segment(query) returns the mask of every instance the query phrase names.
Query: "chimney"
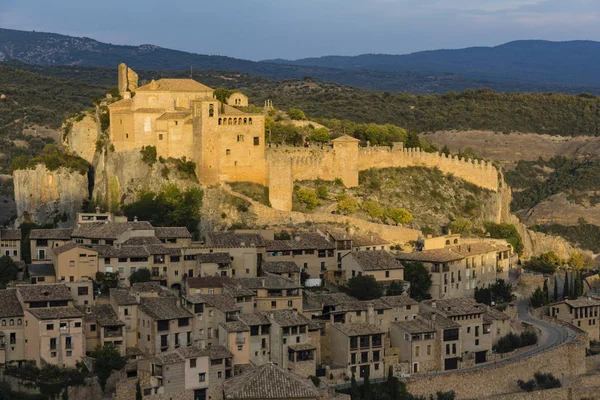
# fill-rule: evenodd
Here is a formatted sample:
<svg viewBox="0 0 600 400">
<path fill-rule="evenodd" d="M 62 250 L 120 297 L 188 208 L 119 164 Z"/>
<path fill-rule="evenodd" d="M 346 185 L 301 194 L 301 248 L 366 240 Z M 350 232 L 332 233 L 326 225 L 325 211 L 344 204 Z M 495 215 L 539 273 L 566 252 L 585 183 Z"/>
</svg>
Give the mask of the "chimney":
<svg viewBox="0 0 600 400">
<path fill-rule="evenodd" d="M 91 314 L 91 307 L 87 306 L 89 307 L 86 307 L 86 312 L 87 314 Z"/>
<path fill-rule="evenodd" d="M 100 208 L 101 207 L 97 206 L 95 208 L 96 213 L 100 213 Z"/>
<path fill-rule="evenodd" d="M 435 301 L 434 300 L 431 304 L 432 308 L 435 308 L 433 309 L 437 308 L 437 305 Z"/>
<path fill-rule="evenodd" d="M 134 222 L 137 222 L 138 221 L 138 217 L 136 216 L 134 216 Z"/>
<path fill-rule="evenodd" d="M 451 229 L 448 229 L 447 231 L 449 236 L 453 234 L 452 233 Z"/>
</svg>

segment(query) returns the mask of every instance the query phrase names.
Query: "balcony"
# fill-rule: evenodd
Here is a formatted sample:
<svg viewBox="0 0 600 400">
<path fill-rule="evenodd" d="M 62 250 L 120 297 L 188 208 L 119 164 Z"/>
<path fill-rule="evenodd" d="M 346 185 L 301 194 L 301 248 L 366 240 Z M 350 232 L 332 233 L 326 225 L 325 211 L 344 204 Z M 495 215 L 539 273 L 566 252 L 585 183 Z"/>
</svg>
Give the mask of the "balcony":
<svg viewBox="0 0 600 400">
<path fill-rule="evenodd" d="M 106 331 L 104 335 L 105 338 L 117 338 L 122 337 L 122 334 L 120 330 L 118 331 Z"/>
</svg>

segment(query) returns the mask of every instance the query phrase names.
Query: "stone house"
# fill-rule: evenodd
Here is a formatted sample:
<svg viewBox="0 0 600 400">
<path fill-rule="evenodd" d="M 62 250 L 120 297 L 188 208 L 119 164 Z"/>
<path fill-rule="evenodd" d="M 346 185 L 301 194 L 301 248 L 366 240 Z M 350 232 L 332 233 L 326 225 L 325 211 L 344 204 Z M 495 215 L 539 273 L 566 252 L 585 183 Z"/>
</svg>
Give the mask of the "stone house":
<svg viewBox="0 0 600 400">
<path fill-rule="evenodd" d="M 138 316 L 140 321 L 138 324 L 138 334 L 137 345 L 146 355 L 153 355 L 176 349 L 183 346 L 190 346 L 193 344 L 192 331 L 192 319 L 193 315 L 185 309 L 181 307 L 177 298 L 163 297 L 150 298 L 142 297 L 138 307 Z"/>
<path fill-rule="evenodd" d="M 86 349 L 88 353 L 92 351 L 97 347 L 101 347 L 108 343 L 112 343 L 120 350 L 121 354 L 126 354 L 126 349 L 128 345 L 126 341 L 125 325 L 119 318 L 117 314 L 110 304 L 98 304 L 93 306 L 81 306 L 77 307 L 83 314 L 83 325 L 86 342 Z"/>
<path fill-rule="evenodd" d="M 498 343 L 499 339 L 509 334 L 512 330 L 510 322 L 510 317 L 506 314 L 493 308 L 489 307 L 483 314 L 484 325 L 484 329 L 489 329 L 492 340 L 492 345 L 496 345 Z"/>
<path fill-rule="evenodd" d="M 261 313 L 243 313 L 239 315 L 239 321 L 243 322 L 249 329 L 248 342 L 249 361 L 256 365 L 261 365 L 271 360 L 271 345 L 270 336 L 271 324 L 269 319 Z"/>
<path fill-rule="evenodd" d="M 285 369 L 303 377 L 307 377 L 315 374 L 316 368 L 316 363 L 315 352 L 320 343 L 311 343 L 308 329 L 310 321 L 295 310 L 283 309 L 279 310 L 267 311 L 260 313 L 270 321 L 270 337 L 271 361 Z"/>
<path fill-rule="evenodd" d="M 198 262 L 198 276 L 206 277 L 211 276 L 219 276 L 232 277 L 235 269 L 231 268 L 231 258 L 229 253 L 216 252 L 216 253 L 198 254 L 197 258 Z"/>
<path fill-rule="evenodd" d="M 15 362 L 19 363 L 25 359 L 24 311 L 17 295 L 16 289 L 5 289 L 0 291 L 0 331 L 2 334 L 0 337 L 0 364 L 4 365 Z"/>
<path fill-rule="evenodd" d="M 71 235 L 74 229 L 70 228 L 60 228 L 58 229 L 37 229 L 31 230 L 29 237 L 30 245 L 31 259 L 32 263 L 48 263 L 50 260 L 50 250 L 68 243 L 71 242 Z"/>
<path fill-rule="evenodd" d="M 72 242 L 61 246 L 52 248 L 50 252 L 50 259 L 54 267 L 58 282 L 75 282 L 90 281 L 94 279 L 98 270 L 98 251 Z"/>
<path fill-rule="evenodd" d="M 131 294 L 129 289 L 112 288 L 110 291 L 109 301 L 111 306 L 117 315 L 118 319 L 124 323 L 124 341 L 128 348 L 136 347 L 138 342 L 138 324 L 139 320 L 138 315 L 138 300 L 135 296 Z"/>
<path fill-rule="evenodd" d="M 229 322 L 221 322 L 219 326 L 219 332 L 218 336 L 220 345 L 228 349 L 233 355 L 233 365 L 245 365 L 250 363 L 250 344 L 249 337 L 250 329 L 243 321 L 231 321 Z"/>
<path fill-rule="evenodd" d="M 266 261 L 261 264 L 260 270 L 263 274 L 267 274 L 278 275 L 282 277 L 290 280 L 299 284 L 300 282 L 300 269 L 296 262 L 292 261 Z"/>
<path fill-rule="evenodd" d="M 255 312 L 268 310 L 289 309 L 295 309 L 302 312 L 302 286 L 292 281 L 276 275 L 268 275 L 270 276 L 234 278 L 234 284 L 253 292 L 254 296 Z"/>
<path fill-rule="evenodd" d="M 231 276 L 240 277 L 253 277 L 257 276 L 258 267 L 263 261 L 265 257 L 265 241 L 261 235 L 248 233 L 222 232 L 214 232 L 206 235 L 204 239 L 204 245 L 197 248 L 192 247 L 186 250 L 191 254 L 196 253 L 219 252 L 229 253 L 231 259 Z"/>
<path fill-rule="evenodd" d="M 154 227 L 154 231 L 155 237 L 159 239 L 163 243 L 170 245 L 187 246 L 191 245 L 192 238 L 191 234 L 186 227 Z"/>
<path fill-rule="evenodd" d="M 372 379 L 384 377 L 387 372 L 383 363 L 385 339 L 385 330 L 374 325 L 362 322 L 340 324 L 336 323 L 331 325 L 331 332 L 329 337 L 332 357 L 332 366 L 345 369 L 347 376 L 350 377 L 355 374 L 357 380 L 362 379 L 368 374 Z"/>
<path fill-rule="evenodd" d="M 237 321 L 240 308 L 233 297 L 228 294 L 213 294 L 211 295 L 192 295 L 184 296 L 183 306 L 194 315 L 193 319 L 194 333 L 194 342 L 201 348 L 208 347 L 219 344 L 219 325 L 224 322 Z"/>
<path fill-rule="evenodd" d="M 56 274 L 54 264 L 50 263 L 38 263 L 34 264 L 26 264 L 27 275 L 29 283 L 33 284 L 42 283 L 40 284 L 52 283 L 56 283 Z"/>
<path fill-rule="evenodd" d="M 431 322 L 420 317 L 410 321 L 393 322 L 390 334 L 391 346 L 400 349 L 400 361 L 408 364 L 410 369 L 411 373 L 440 371 L 440 345 L 436 327 Z"/>
<path fill-rule="evenodd" d="M 375 250 L 373 251 L 362 251 L 349 253 L 342 258 L 342 269 L 345 271 L 348 278 L 364 275 L 368 275 L 372 276 L 380 283 L 387 285 L 394 281 L 404 281 L 404 266 L 396 258 L 386 251 L 382 250 Z"/>
<path fill-rule="evenodd" d="M 406 294 L 394 296 L 385 296 L 380 299 L 387 304 L 392 308 L 390 312 L 390 317 L 391 321 L 409 321 L 415 319 L 419 312 L 419 303 Z"/>
<path fill-rule="evenodd" d="M 18 262 L 22 260 L 21 253 L 21 229 L 0 229 L 0 256 L 6 256 L 10 257 L 13 261 Z"/>
<path fill-rule="evenodd" d="M 600 340 L 600 321 L 599 317 L 600 307 L 600 300 L 590 297 L 584 297 L 573 300 L 568 299 L 550 304 L 550 316 L 572 324 L 585 331 L 589 334 L 589 339 L 597 341 Z"/>
<path fill-rule="evenodd" d="M 22 285 L 17 287 L 17 296 L 24 311 L 25 359 L 32 360 L 40 367 L 44 362 L 64 367 L 74 367 L 79 360 L 85 355 L 86 347 L 85 335 L 83 331 L 83 314 L 73 306 L 73 300 L 70 290 L 63 284 L 51 284 L 41 285 Z"/>
<path fill-rule="evenodd" d="M 335 246 L 318 233 L 294 233 L 292 239 L 282 240 L 266 240 L 266 261 L 293 261 L 300 267 L 302 271 L 308 273 L 311 278 L 322 278 L 326 271 L 336 268 Z"/>
</svg>

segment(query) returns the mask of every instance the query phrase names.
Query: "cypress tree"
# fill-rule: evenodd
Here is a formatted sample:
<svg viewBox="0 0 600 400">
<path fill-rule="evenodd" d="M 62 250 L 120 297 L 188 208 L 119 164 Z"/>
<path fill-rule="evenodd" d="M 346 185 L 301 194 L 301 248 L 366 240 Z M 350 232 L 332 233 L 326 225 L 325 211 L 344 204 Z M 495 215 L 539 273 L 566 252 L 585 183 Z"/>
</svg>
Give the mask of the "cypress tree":
<svg viewBox="0 0 600 400">
<path fill-rule="evenodd" d="M 350 394 L 351 400 L 359 400 L 360 398 L 358 392 L 357 383 L 355 378 L 355 374 L 353 372 L 351 380 Z"/>
<path fill-rule="evenodd" d="M 557 278 L 555 275 L 554 280 L 554 301 L 557 301 L 558 299 L 558 287 Z"/>
<path fill-rule="evenodd" d="M 576 273 L 572 273 L 571 276 L 570 282 L 570 286 L 569 297 L 573 299 L 575 299 L 577 298 L 575 281 L 576 281 Z"/>
<path fill-rule="evenodd" d="M 372 400 L 372 395 L 369 375 L 370 375 L 368 368 L 365 372 L 365 374 L 363 386 L 363 400 Z"/>
<path fill-rule="evenodd" d="M 565 271 L 565 279 L 563 289 L 563 298 L 565 298 L 569 297 L 569 292 L 570 288 L 569 284 L 568 271 Z"/>
<path fill-rule="evenodd" d="M 545 280 L 544 283 L 543 288 L 544 300 L 544 304 L 548 304 L 549 302 L 549 295 L 548 280 Z"/>
<path fill-rule="evenodd" d="M 136 400 L 142 400 L 143 398 L 140 381 L 138 378 L 136 385 Z"/>
</svg>

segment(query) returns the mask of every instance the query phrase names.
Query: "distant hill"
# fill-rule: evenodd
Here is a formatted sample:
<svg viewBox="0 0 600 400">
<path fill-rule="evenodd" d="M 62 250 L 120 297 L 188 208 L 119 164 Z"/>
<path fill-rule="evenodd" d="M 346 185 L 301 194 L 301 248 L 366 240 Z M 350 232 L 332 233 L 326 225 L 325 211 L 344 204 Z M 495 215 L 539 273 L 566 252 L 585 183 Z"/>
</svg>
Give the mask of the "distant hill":
<svg viewBox="0 0 600 400">
<path fill-rule="evenodd" d="M 422 73 L 440 74 L 445 73 L 455 74 L 478 80 L 507 81 L 515 81 L 533 84 L 550 84 L 555 85 L 600 87 L 600 76 L 597 72 L 597 67 L 600 62 L 600 42 L 590 41 L 576 41 L 556 42 L 536 40 L 520 40 L 493 47 L 473 47 L 462 49 L 425 51 L 404 55 L 367 54 L 356 56 L 328 56 L 317 58 L 307 58 L 293 61 L 277 59 L 269 62 L 300 66 L 314 66 L 352 70 L 368 70 L 384 72 L 397 72 L 418 71 Z"/>
<path fill-rule="evenodd" d="M 293 62 L 294 65 L 285 65 L 280 59 L 276 62 L 256 62 L 228 57 L 197 54 L 168 49 L 152 45 L 126 46 L 103 43 L 93 39 L 74 37 L 51 33 L 18 31 L 0 28 L 0 61 L 19 61 L 24 63 L 46 66 L 59 66 L 68 65 L 84 67 L 94 66 L 115 68 L 122 61 L 137 70 L 170 70 L 189 71 L 191 66 L 196 70 L 210 70 L 235 71 L 255 76 L 260 76 L 272 79 L 303 79 L 308 76 L 327 82 L 333 82 L 369 90 L 396 92 L 407 92 L 420 94 L 458 92 L 469 88 L 476 89 L 486 87 L 498 91 L 544 92 L 549 91 L 569 93 L 591 92 L 600 94 L 600 83 L 597 88 L 587 86 L 580 87 L 570 82 L 560 85 L 549 83 L 523 83 L 516 79 L 512 81 L 498 81 L 468 78 L 458 73 L 447 73 L 441 68 L 439 73 L 432 73 L 425 68 L 413 68 L 399 72 L 374 65 L 378 70 L 354 66 L 349 69 L 345 66 L 322 66 L 302 65 L 302 61 Z M 404 57 L 402 56 L 383 56 L 387 57 Z"/>
</svg>

